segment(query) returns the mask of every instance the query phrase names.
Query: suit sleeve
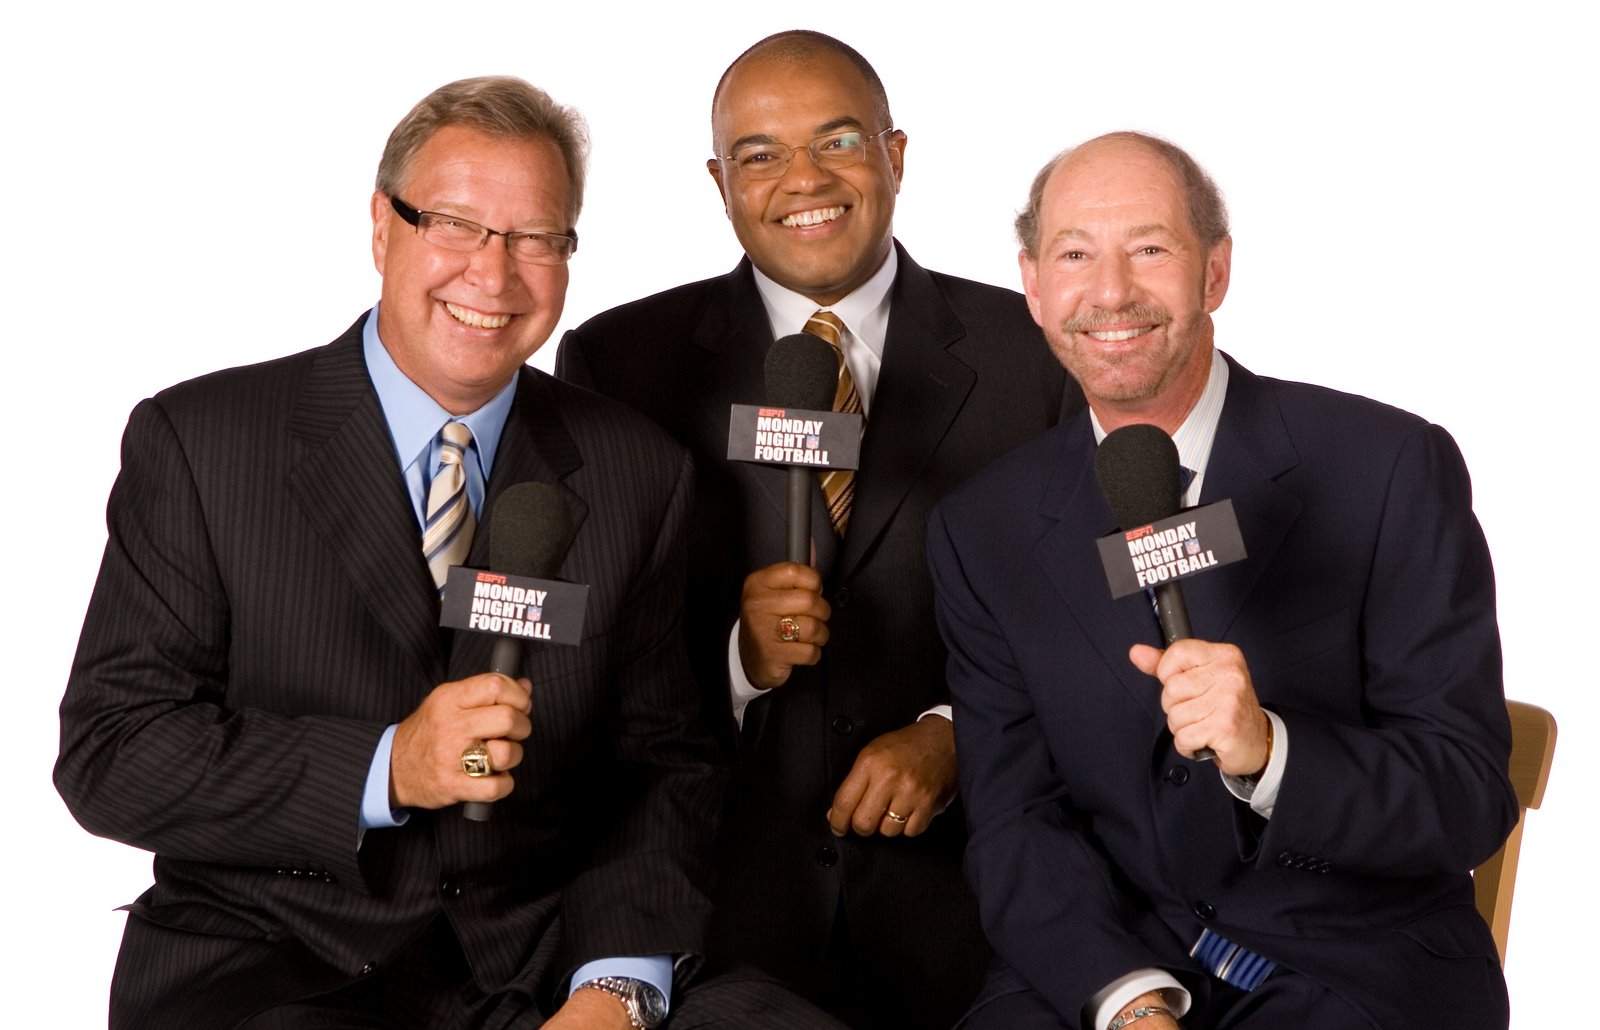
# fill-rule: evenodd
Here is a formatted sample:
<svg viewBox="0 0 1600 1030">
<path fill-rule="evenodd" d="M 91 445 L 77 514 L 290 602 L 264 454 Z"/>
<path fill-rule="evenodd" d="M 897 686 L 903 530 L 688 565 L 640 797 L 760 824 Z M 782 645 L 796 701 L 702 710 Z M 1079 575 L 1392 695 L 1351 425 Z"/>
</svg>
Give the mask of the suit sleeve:
<svg viewBox="0 0 1600 1030">
<path fill-rule="evenodd" d="M 724 784 L 724 769 L 717 763 L 714 745 L 699 720 L 699 700 L 682 641 L 686 519 L 693 492 L 691 460 L 685 455 L 659 531 L 617 619 L 618 658 L 611 676 L 616 724 L 609 738 L 614 775 L 606 790 L 609 806 L 592 814 L 599 822 L 599 843 L 592 862 L 567 885 L 563 897 L 570 968 L 596 957 L 698 952 L 710 906 L 705 890 L 706 864 Z"/>
<path fill-rule="evenodd" d="M 1261 862 L 1285 852 L 1317 855 L 1342 872 L 1387 877 L 1457 874 L 1474 867 L 1497 849 L 1516 820 L 1516 801 L 1506 773 L 1510 741 L 1504 702 L 1492 567 L 1485 540 L 1473 514 L 1467 469 L 1452 438 L 1438 426 L 1418 425 L 1398 450 L 1389 476 L 1359 620 L 1360 683 L 1310 684 L 1317 691 L 1359 690 L 1360 722 L 1317 717 L 1286 705 L 1278 708 L 1292 741 L 1282 786 L 1263 840 Z"/>
<path fill-rule="evenodd" d="M 965 867 L 978 899 L 985 932 L 1000 958 L 1039 991 L 1069 1025 L 1077 1025 L 1092 995 L 1126 973 L 1163 964 L 1134 931 L 1152 916 L 1130 908 L 1105 856 L 1091 843 L 1061 779 L 1005 635 L 966 575 L 958 543 L 936 508 L 928 532 L 929 561 L 935 587 L 936 617 L 949 652 L 948 677 L 954 706 L 961 789 L 971 829 Z"/>
<path fill-rule="evenodd" d="M 76 818 L 91 832 L 174 858 L 244 866 L 286 865 L 327 872 L 348 885 L 362 882 L 356 858 L 359 804 L 367 769 L 385 725 L 328 716 L 293 718 L 257 709 L 231 709 L 228 702 L 230 601 L 209 543 L 213 529 L 201 504 L 184 447 L 157 401 L 146 401 L 135 409 L 123 438 L 122 467 L 108 503 L 108 540 L 61 708 L 61 746 L 54 781 Z"/>
</svg>

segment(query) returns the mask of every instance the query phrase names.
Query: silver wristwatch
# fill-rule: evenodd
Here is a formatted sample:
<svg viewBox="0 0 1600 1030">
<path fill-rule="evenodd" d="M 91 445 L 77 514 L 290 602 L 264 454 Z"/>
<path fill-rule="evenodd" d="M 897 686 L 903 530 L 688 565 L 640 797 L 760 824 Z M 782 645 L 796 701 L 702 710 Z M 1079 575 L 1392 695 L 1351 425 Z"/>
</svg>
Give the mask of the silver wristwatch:
<svg viewBox="0 0 1600 1030">
<path fill-rule="evenodd" d="M 616 997 L 624 1004 L 631 1026 L 636 1030 L 654 1030 L 662 1024 L 667 1015 L 665 998 L 657 988 L 642 980 L 630 977 L 604 976 L 583 982 L 579 987 L 595 987 Z"/>
</svg>

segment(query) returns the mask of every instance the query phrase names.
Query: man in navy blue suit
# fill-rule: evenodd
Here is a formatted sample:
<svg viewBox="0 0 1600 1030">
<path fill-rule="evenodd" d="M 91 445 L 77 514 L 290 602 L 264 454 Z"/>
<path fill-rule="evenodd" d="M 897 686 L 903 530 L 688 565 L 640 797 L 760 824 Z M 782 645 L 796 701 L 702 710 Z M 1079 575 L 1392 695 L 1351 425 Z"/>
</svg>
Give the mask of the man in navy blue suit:
<svg viewBox="0 0 1600 1030">
<path fill-rule="evenodd" d="M 962 794 L 972 827 L 967 866 L 997 958 L 964 1027 L 1115 1028 L 1506 1026 L 1507 999 L 1493 940 L 1475 910 L 1468 871 L 1498 848 L 1517 815 L 1505 770 L 1509 750 L 1490 559 L 1471 507 L 1468 473 L 1449 434 L 1411 415 L 1363 398 L 1256 376 L 1214 348 L 1212 316 L 1229 287 L 1232 242 L 1218 189 L 1185 152 L 1151 136 L 1118 132 L 1062 153 L 1039 174 L 1018 225 L 1025 294 L 1057 357 L 1083 387 L 1090 409 L 1010 453 L 936 508 L 927 534 L 941 630 L 948 645 Z M 1107 432 L 1140 422 L 1170 433 L 1192 477 L 1184 503 L 1232 499 L 1249 557 L 1185 583 L 1194 637 L 1166 648 L 1146 597 L 1110 598 L 1094 540 L 1118 528 L 1091 474 L 1094 449 Z M 1215 767 L 1193 759 L 1202 747 L 1215 751 Z"/>
</svg>

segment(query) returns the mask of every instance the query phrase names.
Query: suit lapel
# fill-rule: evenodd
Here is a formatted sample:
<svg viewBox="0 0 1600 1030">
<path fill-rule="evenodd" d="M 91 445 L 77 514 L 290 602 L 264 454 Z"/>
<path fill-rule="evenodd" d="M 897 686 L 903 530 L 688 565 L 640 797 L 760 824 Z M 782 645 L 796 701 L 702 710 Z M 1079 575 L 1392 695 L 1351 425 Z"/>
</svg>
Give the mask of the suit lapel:
<svg viewBox="0 0 1600 1030">
<path fill-rule="evenodd" d="M 437 683 L 442 675 L 441 641 L 433 582 L 420 550 L 420 535 L 384 418 L 361 353 L 361 319 L 345 334 L 316 355 L 310 377 L 298 397 L 289 423 L 289 433 L 303 442 L 308 453 L 288 477 L 290 487 L 314 530 L 340 559 L 376 619 Z"/>
<path fill-rule="evenodd" d="M 948 352 L 948 348 L 966 336 L 965 329 L 938 290 L 931 276 L 900 249 L 898 270 L 891 292 L 890 315 L 879 377 L 871 402 L 850 521 L 841 553 L 841 572 L 848 576 L 870 550 L 926 466 L 963 405 L 977 378 L 971 368 Z"/>
<path fill-rule="evenodd" d="M 1266 382 L 1225 356 L 1231 365 L 1228 390 L 1202 489 L 1202 503 L 1231 499 L 1248 556 L 1245 560 L 1200 574 L 1183 583 L 1194 634 L 1202 639 L 1224 641 L 1242 607 L 1300 513 L 1300 499 L 1275 481 L 1298 462 L 1277 402 Z"/>
<path fill-rule="evenodd" d="M 1088 414 L 1083 412 L 1054 432 L 1063 440 L 1055 459 L 1039 471 L 1050 480 L 1038 512 L 1048 522 L 1035 547 L 1036 560 L 1062 600 L 1069 616 L 1078 624 L 1116 680 L 1149 715 L 1155 730 L 1166 723 L 1159 702 L 1159 685 L 1136 670 L 1127 658 L 1128 647 L 1138 642 L 1161 646 L 1159 627 L 1147 596 L 1142 592 L 1113 601 L 1095 541 L 1118 528 L 1092 473 L 1095 442 Z M 1095 676 L 1080 675 L 1080 683 L 1095 683 Z"/>
</svg>

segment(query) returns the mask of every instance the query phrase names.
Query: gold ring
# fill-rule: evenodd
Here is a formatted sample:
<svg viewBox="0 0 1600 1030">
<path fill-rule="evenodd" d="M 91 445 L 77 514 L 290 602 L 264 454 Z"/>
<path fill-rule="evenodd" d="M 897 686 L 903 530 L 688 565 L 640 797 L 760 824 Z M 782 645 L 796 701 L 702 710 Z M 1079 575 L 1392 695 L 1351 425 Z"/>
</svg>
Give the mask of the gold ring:
<svg viewBox="0 0 1600 1030">
<path fill-rule="evenodd" d="M 895 813 L 891 808 L 885 811 L 885 816 L 889 819 L 897 823 L 903 824 L 908 821 L 907 817 Z"/>
<path fill-rule="evenodd" d="M 467 776 L 475 778 L 487 777 L 493 775 L 493 767 L 487 747 L 483 742 L 479 741 L 470 745 L 462 751 L 460 758 L 461 769 Z"/>
<path fill-rule="evenodd" d="M 786 642 L 796 642 L 799 638 L 800 632 L 798 623 L 791 617 L 785 616 L 778 619 L 777 624 L 777 635 L 779 640 Z"/>
</svg>

